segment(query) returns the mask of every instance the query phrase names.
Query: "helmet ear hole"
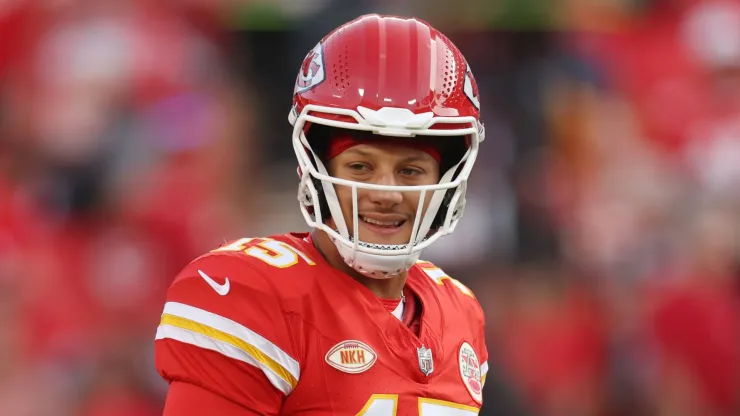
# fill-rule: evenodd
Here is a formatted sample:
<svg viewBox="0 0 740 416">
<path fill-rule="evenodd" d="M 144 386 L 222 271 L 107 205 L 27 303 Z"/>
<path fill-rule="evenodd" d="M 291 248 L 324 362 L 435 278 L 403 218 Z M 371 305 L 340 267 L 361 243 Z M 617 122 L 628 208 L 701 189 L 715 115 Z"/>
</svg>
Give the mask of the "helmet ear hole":
<svg viewBox="0 0 740 416">
<path fill-rule="evenodd" d="M 333 132 L 337 128 L 314 123 L 304 133 L 307 141 L 311 147 L 314 154 L 321 158 L 321 161 L 326 164 L 325 156 L 327 153 L 330 142 Z M 316 166 L 315 161 L 313 166 Z"/>
<path fill-rule="evenodd" d="M 332 127 L 325 126 L 320 124 L 312 124 L 304 133 L 307 141 L 310 145 L 313 152 L 307 150 L 308 155 L 314 167 L 318 169 L 318 165 L 315 159 L 317 157 L 321 158 L 321 164 L 327 165 L 326 160 L 323 160 L 323 155 L 326 154 L 329 143 Z M 322 220 L 325 221 L 331 218 L 331 213 L 322 183 L 318 178 L 310 177 L 316 191 L 318 201 L 314 201 L 321 213 Z M 311 213 L 316 217 L 316 212 Z"/>
<path fill-rule="evenodd" d="M 324 222 L 331 218 L 331 213 L 324 191 L 321 181 L 315 178 L 311 178 L 316 189 L 318 198 L 318 207 L 321 213 L 321 217 Z"/>
<path fill-rule="evenodd" d="M 440 152 L 443 155 L 440 162 L 440 175 L 446 173 L 460 162 L 468 150 L 470 140 L 468 136 L 454 136 L 452 137 L 436 138 Z M 460 164 L 452 179 L 453 180 L 457 177 L 462 169 Z"/>
<path fill-rule="evenodd" d="M 430 230 L 436 230 L 440 228 L 444 223 L 446 216 L 455 193 L 455 189 L 448 189 L 445 194 L 444 198 L 440 207 L 431 225 Z"/>
<path fill-rule="evenodd" d="M 462 136 L 457 140 L 451 138 L 446 144 L 443 152 L 444 156 L 441 162 L 440 169 L 440 173 L 446 173 L 462 160 L 467 150 L 466 140 Z M 456 207 L 451 207 L 452 201 L 457 190 L 453 188 L 447 190 L 439 209 L 431 225 L 430 230 L 436 230 L 443 226 L 449 209 L 456 209 Z M 457 166 L 455 173 L 450 180 L 453 181 L 458 177 L 463 168 L 462 163 Z"/>
</svg>

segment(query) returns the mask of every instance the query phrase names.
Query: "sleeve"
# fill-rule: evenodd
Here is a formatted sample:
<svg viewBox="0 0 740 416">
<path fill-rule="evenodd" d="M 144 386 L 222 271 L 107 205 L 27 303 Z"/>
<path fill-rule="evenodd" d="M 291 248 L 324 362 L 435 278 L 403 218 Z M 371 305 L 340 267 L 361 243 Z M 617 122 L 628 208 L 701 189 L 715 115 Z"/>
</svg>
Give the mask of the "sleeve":
<svg viewBox="0 0 740 416">
<path fill-rule="evenodd" d="M 155 364 L 160 375 L 170 383 L 181 382 L 201 388 L 235 403 L 247 410 L 263 415 L 279 414 L 283 399 L 296 387 L 299 377 L 298 356 L 281 300 L 271 282 L 259 271 L 244 260 L 232 255 L 212 253 L 193 261 L 178 275 L 167 293 L 167 299 L 156 336 L 155 347 Z M 178 406 L 197 401 L 195 397 L 180 395 Z"/>
<path fill-rule="evenodd" d="M 488 354 L 486 342 L 485 315 L 479 303 L 476 298 L 477 315 L 479 317 L 474 321 L 478 323 L 478 335 L 476 340 L 477 348 L 480 353 L 480 363 L 481 383 L 484 388 L 489 367 L 488 360 Z"/>
<path fill-rule="evenodd" d="M 163 416 L 199 416 L 211 414 L 222 416 L 259 416 L 260 414 L 246 409 L 220 395 L 214 393 L 201 387 L 191 384 L 175 381 L 171 385 L 166 399 Z"/>
</svg>

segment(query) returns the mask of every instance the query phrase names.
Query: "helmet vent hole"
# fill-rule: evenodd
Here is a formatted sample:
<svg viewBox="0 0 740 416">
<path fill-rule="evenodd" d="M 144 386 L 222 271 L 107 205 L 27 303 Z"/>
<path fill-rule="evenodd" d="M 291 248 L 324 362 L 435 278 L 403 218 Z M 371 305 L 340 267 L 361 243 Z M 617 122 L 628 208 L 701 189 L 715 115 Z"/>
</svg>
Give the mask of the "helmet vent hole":
<svg viewBox="0 0 740 416">
<path fill-rule="evenodd" d="M 331 83 L 336 90 L 344 93 L 347 88 L 351 85 L 349 77 L 349 67 L 347 55 L 348 55 L 348 47 L 343 52 L 339 54 L 332 67 L 333 77 Z"/>
</svg>

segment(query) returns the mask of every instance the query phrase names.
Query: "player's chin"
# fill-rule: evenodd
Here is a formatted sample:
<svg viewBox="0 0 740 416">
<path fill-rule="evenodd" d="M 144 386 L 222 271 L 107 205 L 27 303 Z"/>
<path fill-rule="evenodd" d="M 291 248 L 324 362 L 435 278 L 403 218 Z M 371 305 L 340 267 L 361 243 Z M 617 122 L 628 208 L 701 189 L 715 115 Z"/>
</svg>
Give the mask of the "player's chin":
<svg viewBox="0 0 740 416">
<path fill-rule="evenodd" d="M 360 240 L 367 243 L 389 245 L 401 245 L 409 243 L 412 226 L 411 221 L 406 221 L 402 224 L 394 227 L 386 226 L 380 226 L 363 222 L 361 220 L 359 228 Z"/>
</svg>

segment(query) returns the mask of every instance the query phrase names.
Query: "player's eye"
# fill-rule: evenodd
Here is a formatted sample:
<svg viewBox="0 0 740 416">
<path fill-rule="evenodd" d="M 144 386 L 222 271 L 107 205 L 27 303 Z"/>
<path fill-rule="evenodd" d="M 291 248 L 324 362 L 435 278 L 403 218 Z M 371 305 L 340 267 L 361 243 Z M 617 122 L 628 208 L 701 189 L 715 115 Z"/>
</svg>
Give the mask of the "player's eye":
<svg viewBox="0 0 740 416">
<path fill-rule="evenodd" d="M 399 174 L 406 176 L 412 176 L 419 175 L 425 173 L 421 169 L 413 167 L 406 167 L 399 170 Z"/>
<path fill-rule="evenodd" d="M 361 163 L 357 162 L 355 163 L 351 163 L 347 165 L 348 168 L 354 172 L 358 173 L 362 173 L 366 172 L 370 170 L 370 166 L 364 163 Z"/>
</svg>

